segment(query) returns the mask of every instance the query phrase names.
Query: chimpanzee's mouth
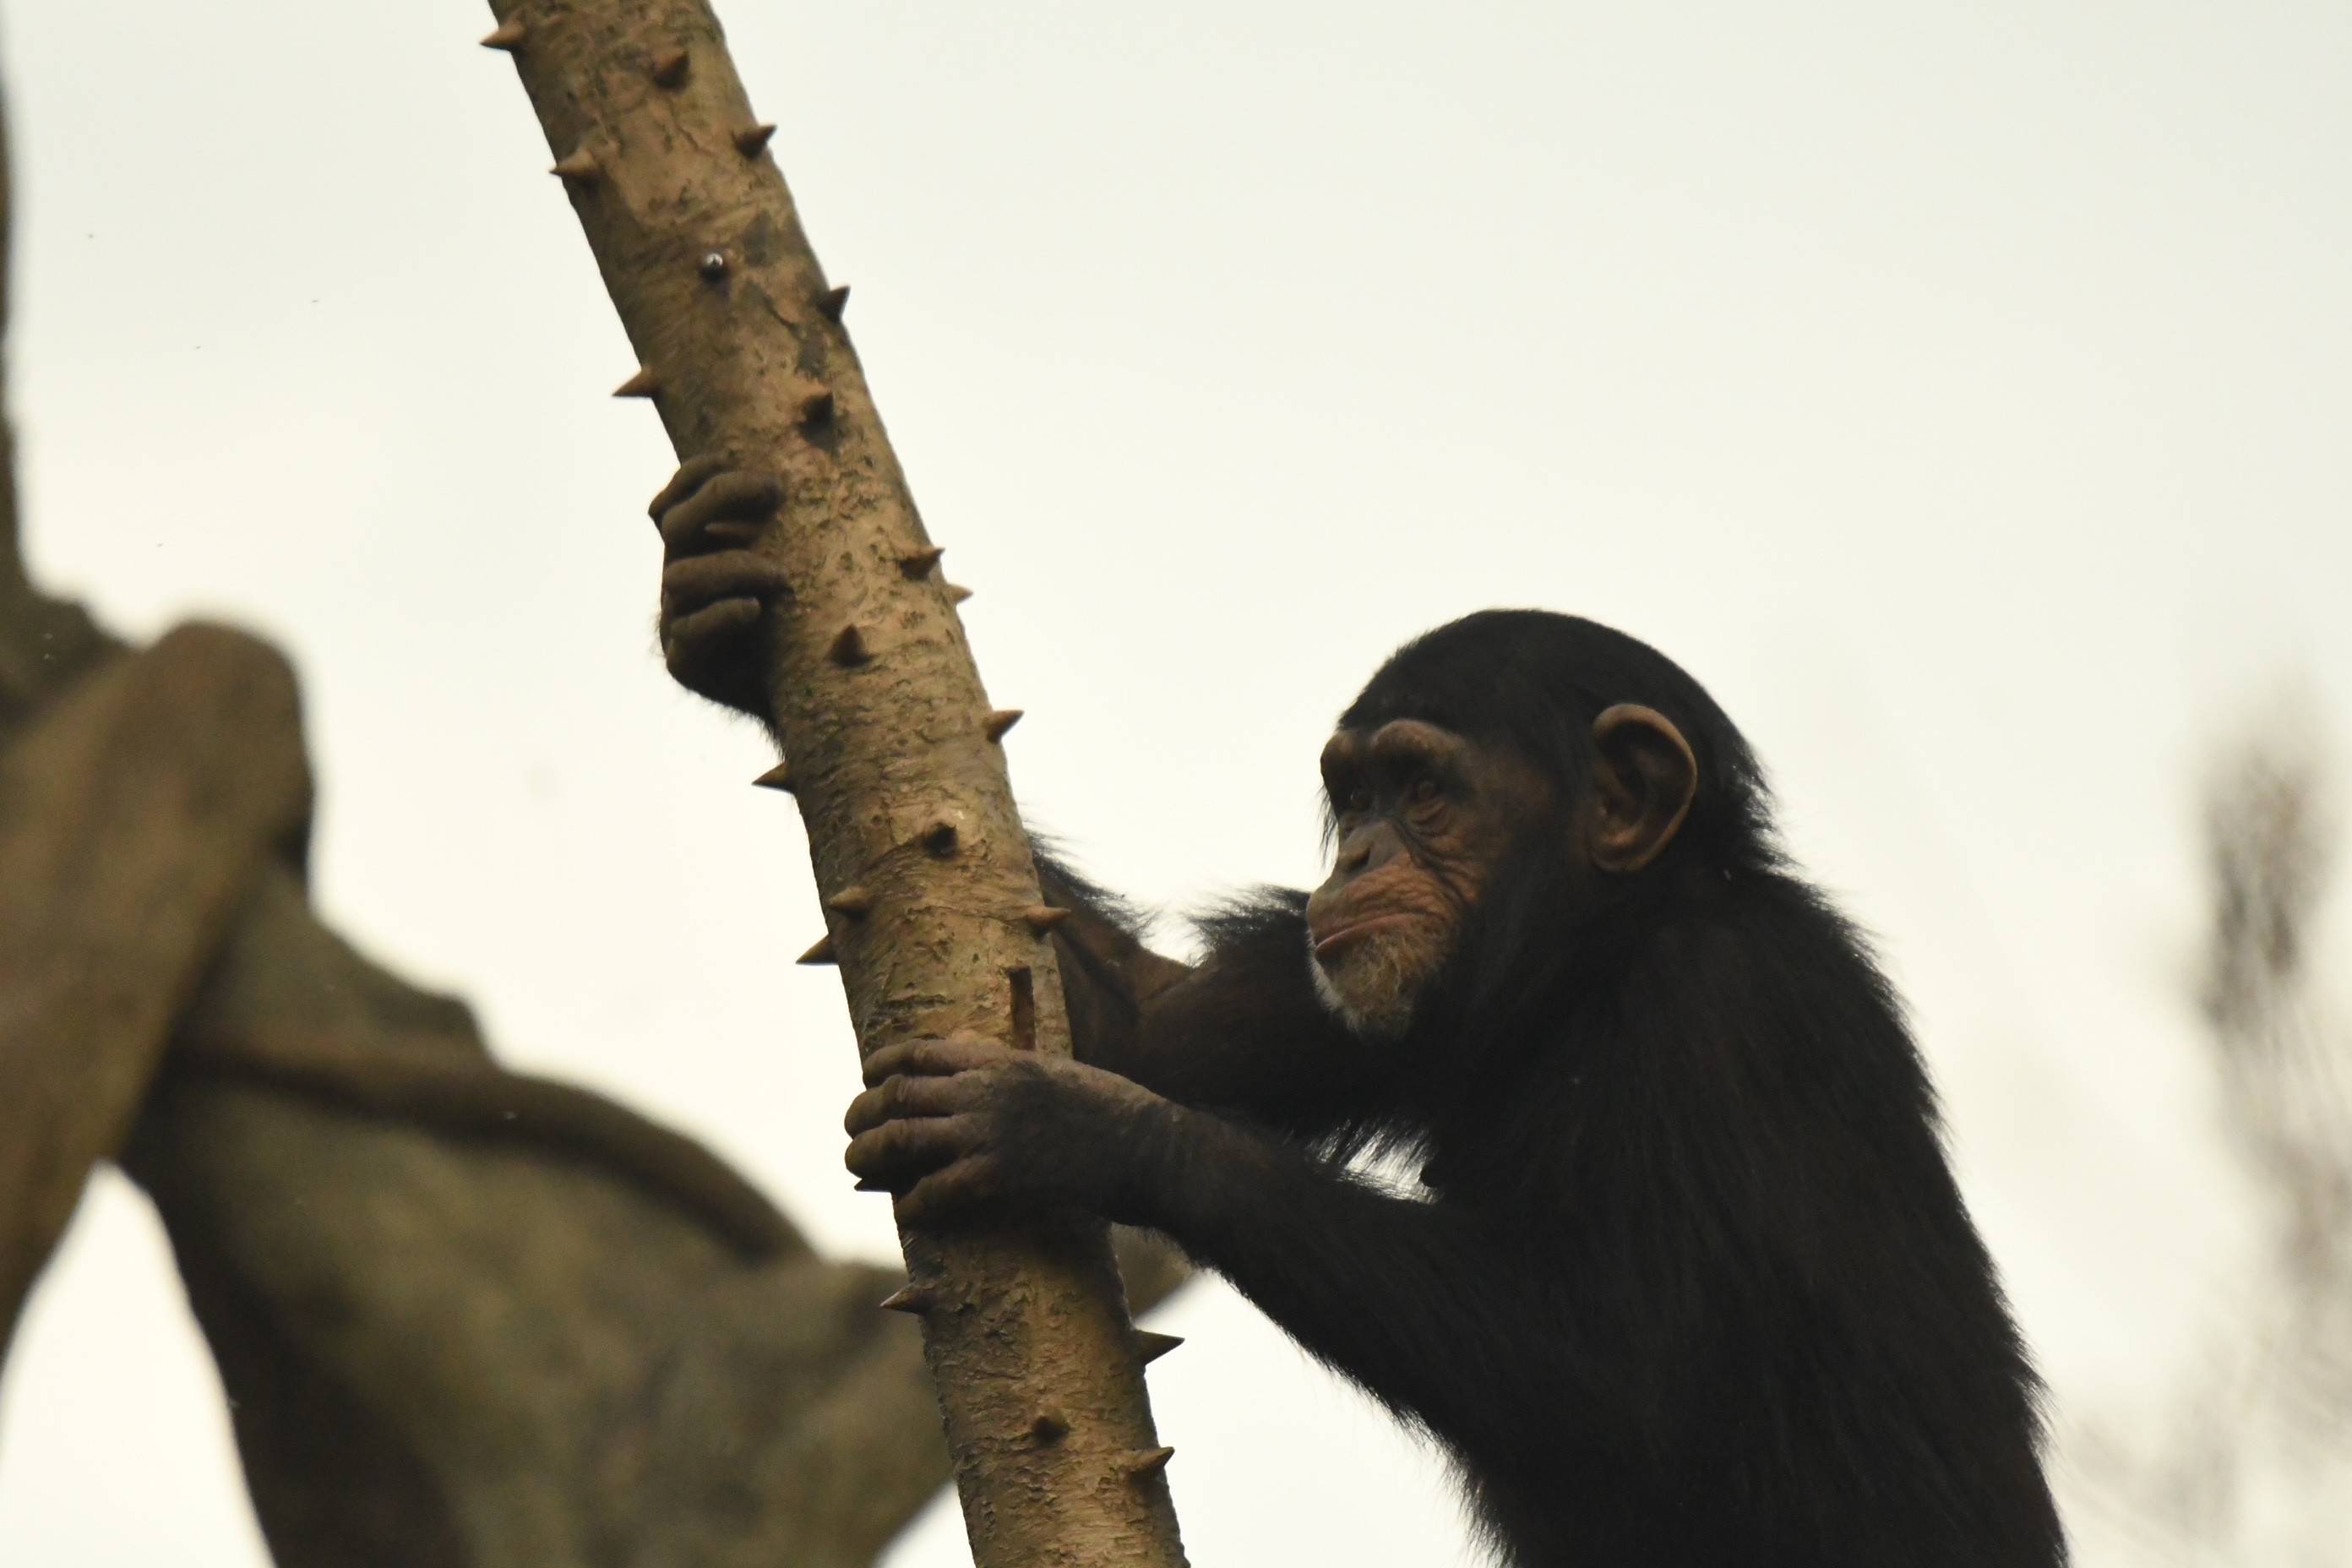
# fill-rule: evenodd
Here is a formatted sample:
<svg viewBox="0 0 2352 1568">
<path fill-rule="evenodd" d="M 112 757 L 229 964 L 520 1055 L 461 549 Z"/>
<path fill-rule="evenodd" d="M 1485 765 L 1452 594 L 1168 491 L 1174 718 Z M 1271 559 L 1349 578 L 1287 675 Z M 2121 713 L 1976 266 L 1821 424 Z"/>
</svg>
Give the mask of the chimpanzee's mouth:
<svg viewBox="0 0 2352 1568">
<path fill-rule="evenodd" d="M 1403 914 L 1385 914 L 1367 917 L 1346 925 L 1326 936 L 1317 938 L 1312 951 L 1318 962 L 1326 962 L 1345 948 L 1390 926 L 1410 922 L 1413 917 Z"/>
</svg>

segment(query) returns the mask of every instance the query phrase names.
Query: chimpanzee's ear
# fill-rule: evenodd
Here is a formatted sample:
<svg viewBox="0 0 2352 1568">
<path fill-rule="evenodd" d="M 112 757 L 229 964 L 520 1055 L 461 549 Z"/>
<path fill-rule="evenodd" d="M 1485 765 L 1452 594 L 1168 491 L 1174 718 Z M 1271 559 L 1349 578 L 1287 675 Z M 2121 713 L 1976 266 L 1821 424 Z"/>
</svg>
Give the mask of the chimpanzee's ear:
<svg viewBox="0 0 2352 1568">
<path fill-rule="evenodd" d="M 1696 758 L 1676 725 L 1656 710 L 1636 704 L 1618 704 L 1601 713 L 1591 730 L 1596 759 L 1591 806 L 1587 816 L 1587 851 L 1593 864 L 1603 870 L 1622 873 L 1642 869 L 1663 851 L 1685 820 L 1697 788 Z"/>
</svg>

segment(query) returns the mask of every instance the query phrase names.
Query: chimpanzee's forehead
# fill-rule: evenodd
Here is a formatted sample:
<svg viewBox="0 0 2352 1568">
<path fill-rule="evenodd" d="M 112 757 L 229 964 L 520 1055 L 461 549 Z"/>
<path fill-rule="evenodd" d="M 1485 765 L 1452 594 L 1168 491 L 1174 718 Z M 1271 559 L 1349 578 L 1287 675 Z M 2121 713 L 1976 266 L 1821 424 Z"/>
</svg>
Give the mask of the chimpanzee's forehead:
<svg viewBox="0 0 2352 1568">
<path fill-rule="evenodd" d="M 1415 716 L 1406 716 L 1360 728 L 1343 727 L 1336 730 L 1324 747 L 1322 760 L 1326 768 L 1360 766 L 1366 763 L 1436 762 L 1462 751 L 1468 739 L 1450 727 Z"/>
<path fill-rule="evenodd" d="M 1473 742 L 1527 746 L 1530 728 L 1548 731 L 1560 724 L 1559 704 L 1550 694 L 1532 686 L 1526 671 L 1505 665 L 1481 670 L 1447 661 L 1407 663 L 1402 653 L 1381 670 L 1339 718 L 1337 729 L 1368 740 L 1384 726 L 1402 721 L 1417 721 Z"/>
<path fill-rule="evenodd" d="M 1558 763 L 1580 751 L 1593 718 L 1612 704 L 1629 702 L 1652 707 L 1674 719 L 1702 752 L 1744 752 L 1744 746 L 1700 687 L 1670 660 L 1639 640 L 1580 617 L 1524 609 L 1482 611 L 1436 627 L 1400 647 L 1386 660 L 1339 720 L 1345 729 L 1368 731 L 1402 717 L 1426 720 L 1476 742 L 1510 745 L 1530 757 Z"/>
<path fill-rule="evenodd" d="M 1401 721 L 1416 721 L 1455 734 L 1469 734 L 1474 716 L 1459 702 L 1416 700 L 1411 693 L 1392 690 L 1377 694 L 1370 689 L 1342 714 L 1335 726 L 1335 732 L 1353 734 L 1367 741 L 1385 725 Z"/>
</svg>

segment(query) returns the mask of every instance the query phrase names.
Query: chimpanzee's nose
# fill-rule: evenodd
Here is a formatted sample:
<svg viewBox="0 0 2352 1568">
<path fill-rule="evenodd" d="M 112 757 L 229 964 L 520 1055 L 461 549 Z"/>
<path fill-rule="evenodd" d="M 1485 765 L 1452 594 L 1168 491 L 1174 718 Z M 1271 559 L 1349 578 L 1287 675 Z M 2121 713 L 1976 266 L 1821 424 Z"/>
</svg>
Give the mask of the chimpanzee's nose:
<svg viewBox="0 0 2352 1568">
<path fill-rule="evenodd" d="M 1367 869 L 1372 862 L 1376 850 L 1380 847 L 1381 835 L 1375 831 L 1366 830 L 1353 835 L 1340 845 L 1335 857 L 1335 873 L 1350 878 Z"/>
</svg>

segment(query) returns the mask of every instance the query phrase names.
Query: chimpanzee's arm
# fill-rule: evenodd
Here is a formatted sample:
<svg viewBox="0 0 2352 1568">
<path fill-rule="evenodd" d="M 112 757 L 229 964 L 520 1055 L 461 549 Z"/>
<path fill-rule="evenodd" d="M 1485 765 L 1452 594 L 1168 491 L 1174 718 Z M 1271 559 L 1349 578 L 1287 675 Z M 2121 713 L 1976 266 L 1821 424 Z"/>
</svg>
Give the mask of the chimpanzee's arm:
<svg viewBox="0 0 2352 1568">
<path fill-rule="evenodd" d="M 1622 1345 L 1597 1343 L 1601 1328 L 1570 1308 L 1592 1293 L 1571 1291 L 1559 1277 L 1569 1248 L 1535 1216 L 1397 1197 L 1275 1135 L 1173 1102 L 1099 1069 L 959 1037 L 889 1046 L 868 1061 L 869 1089 L 850 1108 L 848 1163 L 865 1184 L 896 1192 L 900 1220 L 923 1226 L 990 1211 L 1068 1205 L 1160 1231 L 1237 1287 L 1311 1352 L 1458 1443 L 1478 1447 L 1480 1434 L 1544 1428 L 1571 1415 L 1611 1441 L 1630 1440 L 1643 1405 L 1622 1384 L 1637 1374 Z"/>
<path fill-rule="evenodd" d="M 1223 1276 L 1309 1352 L 1461 1447 L 1476 1454 L 1499 1431 L 1553 1436 L 1570 1423 L 1612 1444 L 1635 1441 L 1634 1426 L 1652 1405 L 1622 1386 L 1633 1369 L 1622 1345 L 1602 1353 L 1559 1281 L 1546 1274 L 1564 1262 L 1554 1237 L 1538 1237 L 1528 1218 L 1398 1196 L 1335 1164 L 1213 1116 L 1178 1108 L 1157 1137 L 1136 1141 L 1116 1216 L 1167 1234 L 1198 1263 Z"/>
<path fill-rule="evenodd" d="M 1144 947 L 1125 908 L 1045 854 L 1036 863 L 1046 902 L 1075 913 L 1055 933 L 1077 1059 L 1114 1072 L 1183 1105 L 1219 1110 L 1292 1134 L 1323 1134 L 1353 1119 L 1367 1099 L 1367 1055 L 1313 994 L 1300 893 L 1272 889 L 1215 915 L 1204 924 L 1211 948 L 1200 964 L 1190 968 Z"/>
<path fill-rule="evenodd" d="M 1139 921 L 1126 902 L 1081 877 L 1054 856 L 1033 829 L 1035 869 L 1045 904 L 1071 911 L 1071 917 L 1054 931 L 1054 941 L 1069 1014 L 1075 1053 L 1079 1059 L 1132 1077 L 1143 1013 L 1153 999 L 1192 973 L 1188 965 L 1150 950 L 1141 940 Z"/>
</svg>

